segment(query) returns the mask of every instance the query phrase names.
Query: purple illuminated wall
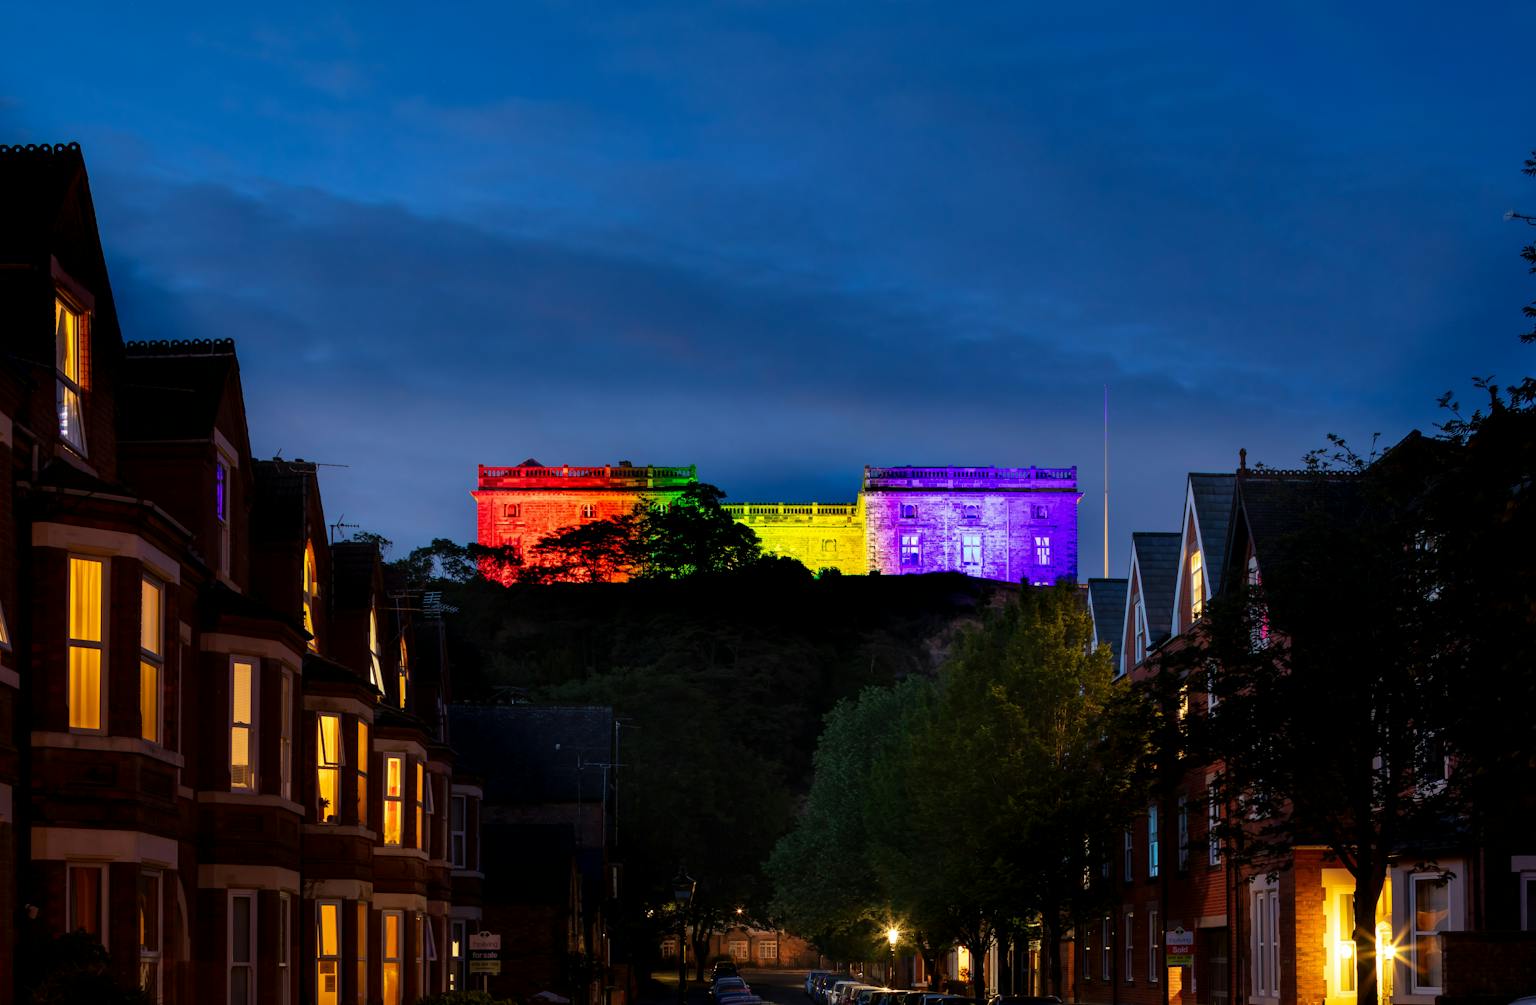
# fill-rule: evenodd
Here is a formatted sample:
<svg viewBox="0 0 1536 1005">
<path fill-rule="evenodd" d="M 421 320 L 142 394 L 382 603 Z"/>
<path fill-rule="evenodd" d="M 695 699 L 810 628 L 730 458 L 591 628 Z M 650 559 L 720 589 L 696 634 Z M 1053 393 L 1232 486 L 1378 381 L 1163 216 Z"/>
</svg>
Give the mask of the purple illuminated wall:
<svg viewBox="0 0 1536 1005">
<path fill-rule="evenodd" d="M 868 568 L 888 575 L 956 570 L 977 577 L 1016 582 L 1051 583 L 1062 577 L 1077 581 L 1077 507 L 1082 495 L 1076 488 L 1076 468 L 910 467 L 888 468 L 866 467 L 863 486 Z"/>
</svg>

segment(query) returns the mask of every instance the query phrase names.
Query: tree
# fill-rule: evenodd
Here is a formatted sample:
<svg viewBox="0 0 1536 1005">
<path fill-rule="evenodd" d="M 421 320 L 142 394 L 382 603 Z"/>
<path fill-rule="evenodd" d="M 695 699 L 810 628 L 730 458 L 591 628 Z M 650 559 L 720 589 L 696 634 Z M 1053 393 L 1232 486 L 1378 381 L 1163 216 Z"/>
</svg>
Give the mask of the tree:
<svg viewBox="0 0 1536 1005">
<path fill-rule="evenodd" d="M 641 578 L 681 578 L 701 574 L 719 574 L 740 571 L 757 563 L 763 555 L 756 534 L 750 527 L 738 523 L 720 505 L 725 493 L 712 485 L 697 482 L 689 485 L 668 505 L 650 504 L 637 509 L 637 542 Z"/>
<path fill-rule="evenodd" d="M 521 582 L 576 582 L 587 583 L 612 582 L 635 577 L 643 568 L 639 532 L 639 517 L 632 514 L 571 526 L 546 537 L 530 548 L 530 561 L 519 568 L 517 578 Z"/>
<path fill-rule="evenodd" d="M 1142 692 L 1112 684 L 1113 667 L 1107 646 L 1090 651 L 1091 623 L 1075 587 L 1065 584 L 1023 591 L 1018 599 L 991 613 L 941 672 L 939 698 L 913 738 L 904 772 L 912 814 L 903 831 L 906 848 L 881 860 L 899 863 L 900 884 L 922 892 L 926 914 L 946 913 L 976 960 L 983 959 L 995 935 L 1039 923 L 1048 950 L 1051 989 L 1061 991 L 1059 940 L 1065 928 L 1081 918 L 1088 905 L 1082 879 L 1088 863 L 1084 837 L 1109 831 L 1143 802 L 1150 721 Z M 971 976 L 977 997 L 985 988 L 979 968 Z"/>
</svg>

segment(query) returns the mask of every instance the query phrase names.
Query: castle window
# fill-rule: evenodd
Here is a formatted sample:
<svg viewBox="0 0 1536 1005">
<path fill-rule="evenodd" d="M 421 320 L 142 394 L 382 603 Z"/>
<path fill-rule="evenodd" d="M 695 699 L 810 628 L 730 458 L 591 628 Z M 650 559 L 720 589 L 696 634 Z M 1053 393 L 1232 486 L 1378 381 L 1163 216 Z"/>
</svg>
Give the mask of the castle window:
<svg viewBox="0 0 1536 1005">
<path fill-rule="evenodd" d="M 824 553 L 835 553 L 837 550 L 837 541 L 834 539 L 824 539 L 821 543 L 821 551 Z"/>
<path fill-rule="evenodd" d="M 70 729 L 100 731 L 102 727 L 103 691 L 102 687 L 104 564 L 100 559 L 70 557 L 69 562 L 69 587 L 68 704 Z"/>
<path fill-rule="evenodd" d="M 920 549 L 919 534 L 902 534 L 900 539 L 901 565 L 917 565 L 920 561 Z"/>
<path fill-rule="evenodd" d="M 521 507 L 520 503 L 507 503 L 504 508 L 504 515 L 506 518 L 513 519 L 521 518 Z"/>
<path fill-rule="evenodd" d="M 902 504 L 900 507 L 900 519 L 915 519 L 917 515 L 915 504 Z"/>
<path fill-rule="evenodd" d="M 967 522 L 977 522 L 980 518 L 980 506 L 975 504 L 965 504 L 962 509 L 962 517 Z"/>
<path fill-rule="evenodd" d="M 1048 517 L 1048 507 L 1042 504 L 1036 504 L 1031 507 L 1034 519 L 1044 519 Z"/>
<path fill-rule="evenodd" d="M 581 519 L 594 519 L 596 515 L 596 507 L 592 504 L 584 504 L 581 508 Z"/>
<path fill-rule="evenodd" d="M 1036 554 L 1037 564 L 1043 566 L 1047 566 L 1051 564 L 1051 546 L 1049 537 L 1036 535 L 1034 541 Z"/>
<path fill-rule="evenodd" d="M 981 562 L 981 534 L 963 534 L 962 539 L 962 565 L 979 566 Z"/>
<path fill-rule="evenodd" d="M 85 348 L 88 330 L 88 314 L 59 296 L 55 299 L 56 334 L 56 399 L 60 438 L 82 457 L 87 453 L 83 422 L 83 390 L 86 383 L 85 360 Z"/>
</svg>

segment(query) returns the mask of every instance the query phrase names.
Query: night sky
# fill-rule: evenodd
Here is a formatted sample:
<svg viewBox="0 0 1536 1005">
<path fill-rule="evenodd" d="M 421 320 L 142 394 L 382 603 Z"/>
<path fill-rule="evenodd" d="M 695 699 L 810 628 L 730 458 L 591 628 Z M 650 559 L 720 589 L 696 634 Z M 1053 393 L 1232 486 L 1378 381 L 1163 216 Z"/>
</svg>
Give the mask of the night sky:
<svg viewBox="0 0 1536 1005">
<path fill-rule="evenodd" d="M 472 538 L 476 463 L 690 463 L 737 501 L 851 501 L 864 464 L 1079 465 L 1083 576 L 1100 574 L 1101 386 L 1111 387 L 1111 574 L 1123 575 L 1131 530 L 1176 530 L 1186 470 L 1232 470 L 1241 446 L 1253 461 L 1292 467 L 1331 430 L 1361 442 L 1433 426 L 1438 393 L 1477 375 L 1529 373 L 1519 308 L 1534 295 L 1517 250 L 1532 235 L 1503 212 L 1536 209 L 1536 185 L 1518 170 L 1536 141 L 1536 5 L 1508 4 L 1206 4 L 1174 14 L 1151 4 L 753 2 L 676 4 L 564 3 L 349 5 L 70 4 L 10 4 L 0 18 L 0 142 L 82 142 L 126 338 L 236 338 L 256 451 L 347 466 L 322 470 L 328 516 L 386 534 L 402 550 L 437 536 Z"/>
</svg>

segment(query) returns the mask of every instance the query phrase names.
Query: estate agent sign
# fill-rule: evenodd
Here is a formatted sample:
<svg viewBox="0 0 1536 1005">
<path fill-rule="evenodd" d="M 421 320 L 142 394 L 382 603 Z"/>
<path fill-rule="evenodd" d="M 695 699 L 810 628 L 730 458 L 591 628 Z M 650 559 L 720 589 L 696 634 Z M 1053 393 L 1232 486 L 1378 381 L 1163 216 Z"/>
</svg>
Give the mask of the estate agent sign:
<svg viewBox="0 0 1536 1005">
<path fill-rule="evenodd" d="M 501 971 L 501 936 L 487 931 L 482 931 L 468 936 L 468 948 L 469 974 L 499 975 Z"/>
</svg>

